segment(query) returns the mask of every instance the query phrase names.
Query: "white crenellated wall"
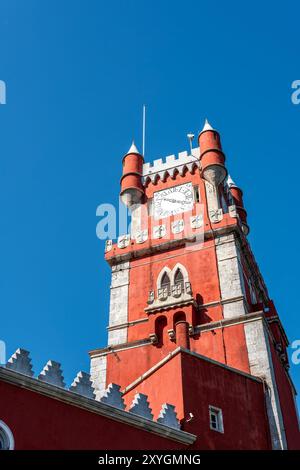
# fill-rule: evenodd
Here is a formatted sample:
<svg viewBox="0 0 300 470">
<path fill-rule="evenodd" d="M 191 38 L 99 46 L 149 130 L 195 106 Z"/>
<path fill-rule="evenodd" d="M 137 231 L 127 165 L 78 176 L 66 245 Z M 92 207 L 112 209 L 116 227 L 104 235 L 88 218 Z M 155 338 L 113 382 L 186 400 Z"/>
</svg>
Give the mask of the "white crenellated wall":
<svg viewBox="0 0 300 470">
<path fill-rule="evenodd" d="M 168 175 L 173 177 L 176 169 L 181 175 L 186 168 L 191 171 L 195 165 L 198 167 L 200 166 L 199 160 L 200 156 L 200 150 L 201 149 L 197 148 L 192 149 L 192 154 L 188 154 L 187 150 L 178 154 L 178 157 L 174 155 L 167 156 L 165 160 L 161 159 L 154 160 L 153 163 L 145 163 L 143 166 L 143 175 L 145 182 L 149 177 L 153 183 L 158 175 L 162 180 Z"/>
</svg>

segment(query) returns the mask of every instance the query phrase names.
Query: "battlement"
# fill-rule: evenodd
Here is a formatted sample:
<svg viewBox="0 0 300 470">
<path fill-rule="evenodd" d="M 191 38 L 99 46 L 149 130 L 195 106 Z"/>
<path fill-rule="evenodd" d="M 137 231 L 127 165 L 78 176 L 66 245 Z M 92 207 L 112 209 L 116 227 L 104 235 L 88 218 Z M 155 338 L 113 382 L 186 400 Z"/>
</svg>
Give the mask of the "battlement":
<svg viewBox="0 0 300 470">
<path fill-rule="evenodd" d="M 50 395 L 58 397 L 63 393 L 64 398 L 68 395 L 68 401 L 72 404 L 76 405 L 80 396 L 85 399 L 89 399 L 93 407 L 97 406 L 100 413 L 102 407 L 108 406 L 125 413 L 127 417 L 126 420 L 130 425 L 131 417 L 135 422 L 137 417 L 153 422 L 153 424 L 173 429 L 180 432 L 180 423 L 173 405 L 166 403 L 162 404 L 160 412 L 156 420 L 154 419 L 147 395 L 140 393 L 136 393 L 132 401 L 131 405 L 126 408 L 120 386 L 114 383 L 110 383 L 100 398 L 96 400 L 93 383 L 89 374 L 79 371 L 71 385 L 67 388 L 65 384 L 61 364 L 50 359 L 43 368 L 41 372 L 35 378 L 32 368 L 31 359 L 28 351 L 18 348 L 5 365 L 0 367 L 0 379 L 6 380 L 12 383 L 26 385 L 32 390 L 41 393 L 49 394 L 49 385 L 51 389 Z"/>
<path fill-rule="evenodd" d="M 154 160 L 153 163 L 145 163 L 143 166 L 143 171 L 144 183 L 150 180 L 155 183 L 155 179 L 159 176 L 163 181 L 168 175 L 174 178 L 175 171 L 178 171 L 181 175 L 187 170 L 192 171 L 195 166 L 198 168 L 200 167 L 200 151 L 199 147 L 192 149 L 191 155 L 186 151 L 181 152 L 177 155 L 170 155 L 163 159 L 162 158 Z"/>
</svg>

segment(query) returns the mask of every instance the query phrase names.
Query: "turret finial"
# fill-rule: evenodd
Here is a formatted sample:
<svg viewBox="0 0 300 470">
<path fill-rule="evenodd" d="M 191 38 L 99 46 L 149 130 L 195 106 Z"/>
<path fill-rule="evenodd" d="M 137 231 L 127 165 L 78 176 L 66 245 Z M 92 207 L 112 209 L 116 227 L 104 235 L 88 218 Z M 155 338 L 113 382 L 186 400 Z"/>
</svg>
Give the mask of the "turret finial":
<svg viewBox="0 0 300 470">
<path fill-rule="evenodd" d="M 209 130 L 213 130 L 211 131 L 215 130 L 213 128 L 208 121 L 206 117 L 205 121 L 204 126 L 201 132 L 202 132 Z"/>
<path fill-rule="evenodd" d="M 128 154 L 134 153 L 139 154 L 140 154 L 140 153 L 137 148 L 133 140 L 130 148 L 127 153 Z"/>
</svg>

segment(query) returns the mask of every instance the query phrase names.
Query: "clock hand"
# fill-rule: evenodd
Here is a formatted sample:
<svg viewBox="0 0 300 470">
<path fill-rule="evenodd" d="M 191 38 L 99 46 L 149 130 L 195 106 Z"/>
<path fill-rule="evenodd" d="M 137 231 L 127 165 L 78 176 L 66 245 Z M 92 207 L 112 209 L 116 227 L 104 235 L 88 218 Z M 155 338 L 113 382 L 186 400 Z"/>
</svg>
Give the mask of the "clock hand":
<svg viewBox="0 0 300 470">
<path fill-rule="evenodd" d="M 175 199 L 166 199 L 168 198 L 164 199 L 164 201 L 173 203 L 177 203 L 178 201 Z"/>
<path fill-rule="evenodd" d="M 178 201 L 175 199 L 169 199 L 165 198 L 164 201 L 173 203 L 184 204 L 189 204 L 189 201 Z"/>
</svg>

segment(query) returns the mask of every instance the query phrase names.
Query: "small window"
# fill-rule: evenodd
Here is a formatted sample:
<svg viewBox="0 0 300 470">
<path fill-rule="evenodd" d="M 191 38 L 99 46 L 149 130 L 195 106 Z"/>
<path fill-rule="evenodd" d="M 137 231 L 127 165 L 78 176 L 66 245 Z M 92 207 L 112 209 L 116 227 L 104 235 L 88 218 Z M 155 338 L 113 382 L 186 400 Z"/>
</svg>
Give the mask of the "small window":
<svg viewBox="0 0 300 470">
<path fill-rule="evenodd" d="M 14 440 L 13 435 L 11 431 L 7 425 L 2 421 L 0 419 L 0 451 L 3 450 L 13 450 L 14 448 Z"/>
<path fill-rule="evenodd" d="M 193 188 L 194 192 L 194 201 L 195 203 L 199 203 L 200 201 L 199 188 L 198 186 L 194 186 Z"/>
<path fill-rule="evenodd" d="M 210 428 L 211 429 L 215 431 L 223 433 L 224 431 L 223 421 L 222 410 L 218 408 L 211 406 L 209 408 Z"/>
</svg>

